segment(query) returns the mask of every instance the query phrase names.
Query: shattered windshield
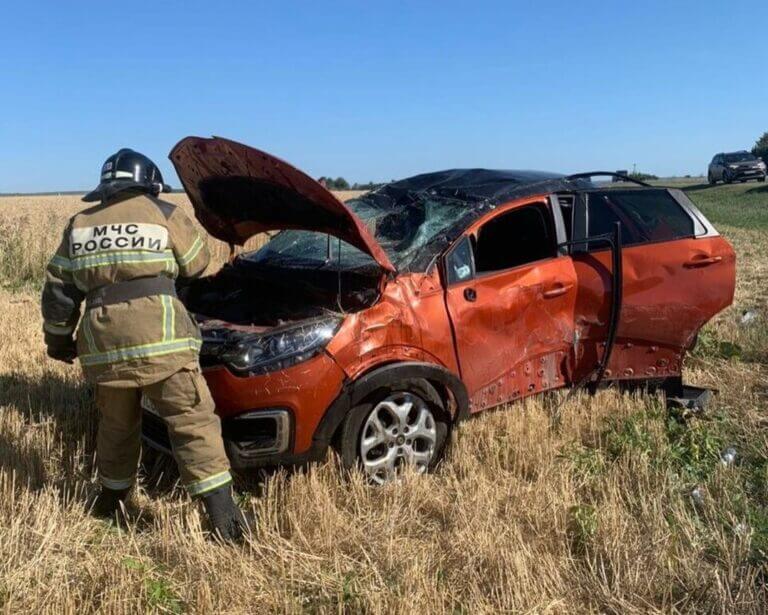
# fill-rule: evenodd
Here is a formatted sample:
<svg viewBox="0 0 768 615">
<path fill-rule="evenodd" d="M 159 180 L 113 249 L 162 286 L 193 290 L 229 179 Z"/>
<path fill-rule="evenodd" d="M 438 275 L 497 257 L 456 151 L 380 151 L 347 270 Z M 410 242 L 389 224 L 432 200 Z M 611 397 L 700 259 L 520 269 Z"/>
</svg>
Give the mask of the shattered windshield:
<svg viewBox="0 0 768 615">
<path fill-rule="evenodd" d="M 465 217 L 472 206 L 463 200 L 430 194 L 413 194 L 410 198 L 397 201 L 374 194 L 347 201 L 346 205 L 363 221 L 399 271 L 408 270 L 419 251 L 456 225 Z M 375 261 L 367 254 L 338 238 L 322 233 L 300 230 L 284 230 L 277 234 L 264 247 L 240 257 L 250 263 L 289 267 L 346 269 L 370 266 L 375 266 Z"/>
</svg>

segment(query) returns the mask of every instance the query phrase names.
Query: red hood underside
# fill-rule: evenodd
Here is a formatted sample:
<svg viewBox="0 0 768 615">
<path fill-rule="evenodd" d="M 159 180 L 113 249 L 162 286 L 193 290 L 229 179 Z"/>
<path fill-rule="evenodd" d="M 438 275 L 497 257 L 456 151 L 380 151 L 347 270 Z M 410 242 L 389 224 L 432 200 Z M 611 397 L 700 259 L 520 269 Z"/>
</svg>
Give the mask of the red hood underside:
<svg viewBox="0 0 768 615">
<path fill-rule="evenodd" d="M 312 178 L 289 164 L 267 153 L 230 140 L 217 137 L 210 138 L 186 137 L 175 146 L 169 156 L 194 208 L 196 217 L 211 235 L 226 242 L 241 245 L 254 235 L 268 231 L 288 229 L 298 229 L 329 234 L 339 238 L 368 254 L 385 270 L 395 270 L 388 256 L 360 219 L 329 191 Z"/>
</svg>

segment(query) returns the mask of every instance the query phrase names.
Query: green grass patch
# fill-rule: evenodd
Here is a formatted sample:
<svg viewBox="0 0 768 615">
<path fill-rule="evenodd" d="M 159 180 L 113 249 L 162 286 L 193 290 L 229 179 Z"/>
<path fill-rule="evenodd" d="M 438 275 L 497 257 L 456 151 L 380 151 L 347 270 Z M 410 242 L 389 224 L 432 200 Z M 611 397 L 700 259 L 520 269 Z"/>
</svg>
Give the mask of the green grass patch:
<svg viewBox="0 0 768 615">
<path fill-rule="evenodd" d="M 568 510 L 568 535 L 575 553 L 584 553 L 596 533 L 604 494 L 611 480 L 615 479 L 614 464 L 635 463 L 645 464 L 653 474 L 665 477 L 669 499 L 683 497 L 689 502 L 688 515 L 692 526 L 699 528 L 699 540 L 710 545 L 710 549 L 716 556 L 719 546 L 711 540 L 714 528 L 740 539 L 749 539 L 749 558 L 753 563 L 768 564 L 768 451 L 764 450 L 763 440 L 738 421 L 736 410 L 716 403 L 701 417 L 683 420 L 682 415 L 663 407 L 660 399 L 648 398 L 643 409 L 627 415 L 605 418 L 598 443 L 589 447 L 575 442 L 563 448 L 560 457 L 570 464 L 573 480 L 580 485 L 581 502 Z M 735 460 L 723 454 L 731 448 L 735 451 Z M 677 522 L 670 516 L 671 525 Z"/>
<path fill-rule="evenodd" d="M 713 324 L 706 324 L 699 333 L 696 343 L 691 354 L 692 359 L 736 361 L 748 363 L 768 364 L 768 320 L 761 314 L 749 323 L 741 324 L 729 331 L 724 331 Z M 724 334 L 731 338 L 725 340 Z"/>
<path fill-rule="evenodd" d="M 711 328 L 705 327 L 699 332 L 696 344 L 692 352 L 693 356 L 701 358 L 720 359 L 730 360 L 731 359 L 738 359 L 742 357 L 743 349 L 739 344 L 732 341 L 718 339 L 716 332 Z"/>
<path fill-rule="evenodd" d="M 164 568 L 132 557 L 124 557 L 121 562 L 124 568 L 135 571 L 142 576 L 148 605 L 153 612 L 180 614 L 185 612 L 185 607 L 169 580 L 163 576 Z"/>
<path fill-rule="evenodd" d="M 583 553 L 588 549 L 598 530 L 599 526 L 599 520 L 597 510 L 594 506 L 585 504 L 579 504 L 571 507 L 568 512 L 568 536 L 572 552 L 579 554 Z"/>
<path fill-rule="evenodd" d="M 145 585 L 147 592 L 148 602 L 151 607 L 161 612 L 168 613 L 179 614 L 184 612 L 183 604 L 168 581 L 162 578 L 154 578 L 145 580 Z"/>
<path fill-rule="evenodd" d="M 719 185 L 698 184 L 682 187 L 687 195 L 701 210 L 715 226 L 724 225 L 745 229 L 768 229 L 768 183 L 749 182 L 742 184 Z"/>
</svg>

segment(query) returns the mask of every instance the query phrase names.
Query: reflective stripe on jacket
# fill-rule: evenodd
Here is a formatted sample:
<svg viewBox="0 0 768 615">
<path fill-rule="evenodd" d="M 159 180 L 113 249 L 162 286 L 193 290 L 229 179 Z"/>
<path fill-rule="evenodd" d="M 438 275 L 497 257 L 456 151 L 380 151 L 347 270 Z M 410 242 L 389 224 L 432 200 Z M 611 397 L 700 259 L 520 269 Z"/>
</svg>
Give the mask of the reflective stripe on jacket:
<svg viewBox="0 0 768 615">
<path fill-rule="evenodd" d="M 77 329 L 78 355 L 86 377 L 94 383 L 117 386 L 143 386 L 167 377 L 197 358 L 201 342 L 198 328 L 179 300 L 169 295 L 158 295 L 87 309 L 80 319 L 81 305 L 89 291 L 117 282 L 159 276 L 192 278 L 200 275 L 208 265 L 209 255 L 205 239 L 181 209 L 169 203 L 144 195 L 135 196 L 87 209 L 75 215 L 65 230 L 61 243 L 48 265 L 42 299 L 45 338 L 48 344 L 66 343 Z"/>
</svg>

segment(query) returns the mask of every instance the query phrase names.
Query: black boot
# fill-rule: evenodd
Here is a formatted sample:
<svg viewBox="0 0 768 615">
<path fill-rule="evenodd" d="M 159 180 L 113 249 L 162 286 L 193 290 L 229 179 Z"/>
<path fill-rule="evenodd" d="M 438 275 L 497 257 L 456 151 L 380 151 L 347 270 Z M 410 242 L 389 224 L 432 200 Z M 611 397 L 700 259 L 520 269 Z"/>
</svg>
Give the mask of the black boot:
<svg viewBox="0 0 768 615">
<path fill-rule="evenodd" d="M 233 499 L 230 486 L 227 485 L 201 496 L 213 530 L 213 534 L 223 541 L 228 542 L 238 542 L 242 540 L 243 532 L 247 530 L 247 525 L 242 511 L 238 508 Z"/>
<path fill-rule="evenodd" d="M 94 516 L 100 518 L 111 518 L 123 522 L 125 521 L 124 509 L 125 501 L 131 488 L 116 490 L 102 486 L 100 493 L 98 494 L 90 508 L 90 513 Z"/>
</svg>

